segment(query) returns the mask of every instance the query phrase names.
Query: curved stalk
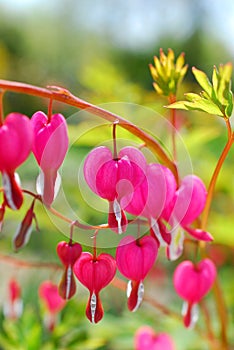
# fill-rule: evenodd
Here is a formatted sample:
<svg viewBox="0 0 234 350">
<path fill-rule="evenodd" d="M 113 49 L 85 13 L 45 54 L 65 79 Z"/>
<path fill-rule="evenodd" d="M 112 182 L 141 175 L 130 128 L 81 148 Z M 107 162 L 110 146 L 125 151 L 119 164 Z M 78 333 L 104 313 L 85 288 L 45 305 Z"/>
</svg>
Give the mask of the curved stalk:
<svg viewBox="0 0 234 350">
<path fill-rule="evenodd" d="M 0 80 L 0 89 L 4 89 L 5 91 L 9 91 L 31 95 L 54 100 L 76 107 L 80 109 L 88 109 L 90 113 L 98 116 L 112 123 L 116 123 L 118 120 L 118 125 L 127 130 L 143 141 L 148 148 L 152 150 L 159 158 L 173 173 L 178 182 L 178 175 L 177 168 L 175 164 L 168 156 L 156 139 L 149 135 L 134 124 L 123 118 L 117 115 L 85 101 L 77 97 L 72 94 L 67 90 L 59 87 L 53 86 L 47 88 L 42 88 L 28 84 L 4 80 Z"/>
</svg>

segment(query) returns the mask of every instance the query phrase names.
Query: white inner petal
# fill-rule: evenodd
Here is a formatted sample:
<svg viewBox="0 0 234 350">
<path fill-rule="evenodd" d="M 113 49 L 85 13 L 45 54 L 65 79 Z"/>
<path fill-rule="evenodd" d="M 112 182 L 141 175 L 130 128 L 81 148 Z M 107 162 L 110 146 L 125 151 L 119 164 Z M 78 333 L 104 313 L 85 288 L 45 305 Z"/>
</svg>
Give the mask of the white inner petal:
<svg viewBox="0 0 234 350">
<path fill-rule="evenodd" d="M 141 281 L 138 288 L 137 299 L 137 303 L 135 307 L 132 311 L 133 312 L 137 311 L 137 310 L 141 304 L 143 299 L 144 293 L 144 286 L 142 281 Z"/>
<path fill-rule="evenodd" d="M 166 247 L 167 245 L 167 244 L 163 239 L 160 232 L 159 226 L 157 222 L 154 218 L 151 217 L 151 227 L 160 244 L 160 247 Z"/>
<path fill-rule="evenodd" d="M 170 245 L 168 246 L 169 252 L 169 258 L 172 262 L 173 261 L 177 259 L 182 255 L 183 251 L 184 236 L 184 232 L 180 226 L 177 226 L 176 229 L 172 230 L 171 235 L 172 238 L 171 241 Z"/>
<path fill-rule="evenodd" d="M 12 195 L 12 188 L 11 183 L 9 177 L 7 173 L 3 172 L 2 175 L 2 182 L 4 190 L 4 193 L 6 197 L 8 203 L 12 210 L 17 210 L 17 208 L 13 200 Z M 17 173 L 17 176 L 15 177 L 17 184 L 19 180 L 19 175 Z"/>
<path fill-rule="evenodd" d="M 42 172 L 40 172 L 37 178 L 36 183 L 36 190 L 38 194 L 42 196 L 44 192 L 44 173 Z M 57 197 L 59 190 L 61 186 L 61 177 L 59 173 L 57 171 L 57 175 L 54 188 L 54 200 Z"/>
<path fill-rule="evenodd" d="M 91 297 L 90 305 L 91 315 L 92 323 L 95 323 L 95 316 L 97 303 L 97 299 L 95 293 L 93 293 Z"/>
<path fill-rule="evenodd" d="M 118 234 L 122 234 L 123 233 L 121 225 L 122 217 L 121 209 L 120 205 L 117 200 L 118 199 L 115 199 L 113 205 L 114 212 L 116 220 L 118 224 Z"/>
<path fill-rule="evenodd" d="M 66 299 L 70 298 L 69 297 L 70 292 L 71 284 L 72 270 L 71 265 L 69 265 L 67 270 L 67 274 L 66 287 Z"/>
<path fill-rule="evenodd" d="M 126 289 L 127 298 L 129 298 L 131 294 L 132 288 L 132 282 L 130 279 L 127 284 L 127 291 Z"/>
</svg>

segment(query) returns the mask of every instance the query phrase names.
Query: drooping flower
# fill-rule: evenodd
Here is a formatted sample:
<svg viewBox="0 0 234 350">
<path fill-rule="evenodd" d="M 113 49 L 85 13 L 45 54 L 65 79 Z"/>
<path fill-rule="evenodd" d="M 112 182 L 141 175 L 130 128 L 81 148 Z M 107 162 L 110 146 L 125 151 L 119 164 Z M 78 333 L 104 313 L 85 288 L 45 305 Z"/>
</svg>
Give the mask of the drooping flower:
<svg viewBox="0 0 234 350">
<path fill-rule="evenodd" d="M 156 334 L 152 328 L 148 326 L 141 326 L 137 331 L 135 335 L 134 342 L 134 349 L 137 350 L 175 350 L 175 346 L 172 339 L 171 338 L 168 334 L 164 333 L 160 333 Z"/>
<path fill-rule="evenodd" d="M 18 227 L 15 234 L 13 238 L 13 247 L 15 251 L 17 251 L 25 246 L 28 242 L 30 238 L 32 230 L 32 223 L 33 219 L 36 220 L 36 217 L 34 211 L 34 207 L 35 201 L 34 199 L 30 207 L 26 213 L 23 220 Z"/>
<path fill-rule="evenodd" d="M 43 202 L 50 207 L 55 197 L 56 191 L 56 187 L 59 187 L 60 177 L 59 179 L 58 170 L 61 166 L 67 152 L 69 140 L 68 139 L 67 127 L 65 118 L 60 114 L 56 114 L 52 115 L 50 121 L 44 113 L 39 111 L 34 114 L 31 119 L 34 133 L 34 141 L 32 150 L 37 161 L 42 171 L 38 179 L 38 184 L 37 188 L 42 196 Z"/>
<path fill-rule="evenodd" d="M 171 228 L 170 230 L 172 239 L 170 244 L 168 246 L 167 253 L 169 260 L 175 260 L 181 255 L 183 250 L 184 232 L 185 231 L 197 240 L 208 241 L 212 241 L 213 239 L 212 235 L 208 232 L 203 230 L 191 227 L 192 222 L 197 219 L 202 212 L 205 206 L 207 193 L 205 186 L 201 179 L 194 175 L 186 175 L 181 182 L 180 186 L 176 192 L 173 200 L 164 211 L 163 216 L 164 219 L 169 222 Z"/>
<path fill-rule="evenodd" d="M 17 319 L 22 315 L 23 309 L 23 302 L 21 296 L 21 288 L 18 282 L 13 278 L 9 281 L 8 288 L 8 299 L 4 302 L 3 307 L 3 312 L 5 317 L 13 320 Z"/>
<path fill-rule="evenodd" d="M 18 210 L 21 206 L 23 202 L 23 195 L 20 186 L 19 175 L 14 172 L 28 157 L 31 151 L 33 140 L 33 134 L 30 120 L 26 116 L 19 113 L 10 113 L 4 121 L 3 125 L 0 126 L 0 171 L 2 174 L 2 181 L 3 185 L 5 202 L 8 207 L 14 210 Z"/>
<path fill-rule="evenodd" d="M 140 215 L 145 217 L 148 219 L 152 234 L 160 245 L 170 244 L 171 239 L 171 235 L 160 229 L 162 225 L 161 218 L 165 210 L 171 203 L 174 199 L 176 188 L 176 182 L 173 173 L 166 167 L 160 164 L 151 163 L 147 166 L 144 179 L 140 186 L 135 190 L 130 201 L 126 196 L 123 201 L 128 201 L 125 210 L 133 215 Z"/>
<path fill-rule="evenodd" d="M 75 294 L 76 290 L 76 283 L 74 277 L 73 271 L 73 267 L 75 263 L 80 256 L 82 252 L 82 247 L 79 243 L 75 243 L 62 241 L 58 243 L 57 248 L 57 253 L 61 261 L 65 267 L 65 269 L 60 283 L 58 289 L 60 296 L 64 299 L 69 299 Z"/>
<path fill-rule="evenodd" d="M 76 262 L 74 266 L 74 272 L 79 281 L 88 289 L 90 294 L 86 309 L 86 315 L 90 322 L 95 323 L 99 322 L 102 318 L 104 313 L 100 297 L 99 295 L 100 291 L 110 283 L 114 277 L 116 272 L 116 262 L 114 258 L 109 254 L 103 253 L 96 257 L 90 253 L 84 251 Z"/>
<path fill-rule="evenodd" d="M 174 273 L 173 281 L 175 289 L 178 294 L 181 298 L 185 300 L 182 310 L 182 314 L 184 318 L 184 325 L 187 327 L 193 327 L 196 322 L 198 318 L 198 310 L 197 305 L 201 300 L 209 291 L 213 284 L 217 274 L 215 265 L 210 259 L 206 258 L 198 263 L 199 264 L 194 264 L 190 261 L 184 261 L 178 265 Z"/>
<path fill-rule="evenodd" d="M 58 287 L 50 281 L 46 281 L 42 282 L 39 288 L 39 296 L 42 300 L 44 304 L 46 311 L 45 310 L 44 323 L 45 325 L 48 330 L 53 331 L 56 323 L 56 319 L 57 315 L 64 307 L 66 303 L 64 299 L 59 295 L 58 291 Z"/>
<path fill-rule="evenodd" d="M 137 149 L 133 147 L 125 147 L 119 151 L 118 159 L 113 159 L 111 150 L 106 147 L 102 146 L 96 148 L 90 152 L 85 161 L 84 168 L 84 173 L 85 179 L 92 191 L 101 197 L 109 201 L 109 210 L 108 223 L 111 229 L 120 234 L 126 230 L 127 222 L 122 201 L 125 196 L 131 197 L 136 189 L 144 179 L 145 175 L 146 161 L 143 154 Z"/>
<path fill-rule="evenodd" d="M 125 236 L 120 242 L 117 248 L 116 253 L 116 260 L 117 266 L 119 270 L 125 277 L 129 279 L 127 291 L 128 303 L 128 307 L 130 311 L 136 311 L 141 304 L 143 299 L 144 291 L 143 279 L 144 280 L 147 274 L 152 267 L 156 259 L 158 251 L 158 245 L 155 239 L 150 236 L 145 236 L 141 238 L 137 239 L 132 236 Z"/>
</svg>

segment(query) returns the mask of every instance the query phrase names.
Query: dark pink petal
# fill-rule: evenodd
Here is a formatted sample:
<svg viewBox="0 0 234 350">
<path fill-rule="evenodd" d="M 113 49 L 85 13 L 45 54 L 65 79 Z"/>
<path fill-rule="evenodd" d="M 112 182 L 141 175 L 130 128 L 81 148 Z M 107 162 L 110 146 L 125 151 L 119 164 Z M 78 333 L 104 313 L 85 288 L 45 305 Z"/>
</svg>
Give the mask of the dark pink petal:
<svg viewBox="0 0 234 350">
<path fill-rule="evenodd" d="M 177 198 L 174 210 L 174 215 L 176 219 L 182 226 L 186 226 L 191 223 L 200 215 L 204 208 L 207 194 L 205 186 L 201 179 L 194 175 L 188 175 L 182 180 L 181 185 L 177 192 Z"/>
<path fill-rule="evenodd" d="M 208 293 L 212 286 L 216 277 L 216 268 L 213 262 L 209 259 L 205 259 L 199 262 L 196 266 L 190 261 L 184 261 L 178 265 L 174 273 L 174 278 L 173 280 L 176 291 L 180 297 L 187 301 L 191 303 L 197 303 Z"/>
<path fill-rule="evenodd" d="M 186 228 L 184 225 L 184 229 L 192 236 L 198 240 L 205 241 L 213 241 L 213 237 L 209 232 L 201 230 L 202 229 L 197 229 L 191 228 L 186 226 Z"/>
<path fill-rule="evenodd" d="M 39 165 L 44 172 L 51 169 L 58 169 L 61 165 L 65 157 L 68 147 L 68 137 L 66 121 L 64 117 L 60 114 L 56 114 L 52 115 L 50 122 L 47 116 L 42 112 L 36 112 L 32 117 L 31 121 L 34 133 L 33 153 Z"/>
<path fill-rule="evenodd" d="M 157 256 L 158 250 L 158 246 L 156 242 L 152 237 L 148 236 L 144 236 L 143 238 L 136 240 L 136 238 L 132 236 L 127 236 L 122 239 L 119 244 L 116 251 L 116 260 L 117 266 L 120 272 L 127 278 L 131 280 L 139 281 L 143 280 L 153 265 Z"/>
<path fill-rule="evenodd" d="M 171 201 L 174 197 L 176 188 L 176 183 L 173 175 L 170 170 L 160 164 L 156 164 L 152 163 L 147 166 L 146 171 L 146 176 L 140 187 L 136 188 L 131 199 L 127 198 L 124 198 L 123 207 L 130 213 L 134 215 L 140 215 L 144 216 L 148 218 L 152 218 L 156 219 L 160 216 Z"/>
<path fill-rule="evenodd" d="M 106 147 L 102 146 L 101 146 L 92 150 L 88 155 L 85 161 L 84 166 L 84 176 L 87 183 L 94 193 L 98 194 L 96 179 L 97 174 L 101 166 L 102 166 L 107 162 L 111 160 L 112 160 L 112 153 L 110 149 Z"/>
<path fill-rule="evenodd" d="M 30 121 L 27 117 L 19 113 L 10 113 L 6 118 L 3 125 L 0 128 L 0 172 L 14 172 L 14 170 L 26 160 L 28 156 L 31 151 L 33 139 L 33 133 Z"/>
<path fill-rule="evenodd" d="M 73 269 L 74 272 L 79 281 L 87 288 L 88 288 L 91 294 L 93 292 L 97 294 L 103 288 L 109 284 L 113 279 L 116 272 L 116 263 L 114 259 L 111 255 L 104 253 L 100 254 L 95 260 L 92 254 L 87 252 L 83 252 L 80 257 L 76 262 Z"/>
<path fill-rule="evenodd" d="M 60 242 L 59 242 L 57 246 L 57 253 L 61 261 L 66 267 L 71 266 L 73 266 L 78 258 L 79 258 L 82 252 L 82 246 L 78 243 L 68 243 L 64 241 Z"/>
</svg>

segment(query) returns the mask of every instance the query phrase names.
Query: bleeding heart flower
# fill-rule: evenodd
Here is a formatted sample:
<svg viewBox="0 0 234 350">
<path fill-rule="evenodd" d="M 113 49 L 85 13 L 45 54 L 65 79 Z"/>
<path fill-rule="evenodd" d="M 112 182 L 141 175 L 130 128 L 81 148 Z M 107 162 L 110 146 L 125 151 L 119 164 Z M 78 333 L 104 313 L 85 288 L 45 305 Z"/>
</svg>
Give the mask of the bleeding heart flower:
<svg viewBox="0 0 234 350">
<path fill-rule="evenodd" d="M 88 302 L 86 309 L 86 315 L 90 322 L 95 323 L 99 322 L 102 318 L 104 313 L 103 309 L 99 295 L 100 291 L 110 283 L 114 277 L 116 272 L 116 263 L 114 258 L 110 254 L 103 253 L 96 257 L 91 254 L 87 252 L 83 252 L 80 257 L 76 262 L 74 266 L 74 272 L 79 281 L 89 290 L 90 294 Z"/>
<path fill-rule="evenodd" d="M 33 200 L 33 201 L 23 220 L 18 227 L 15 234 L 13 238 L 13 247 L 15 251 L 17 251 L 25 246 L 28 242 L 30 238 L 32 230 L 32 223 L 33 219 L 36 220 L 36 217 L 34 212 L 34 208 L 35 200 Z"/>
<path fill-rule="evenodd" d="M 11 319 L 17 319 L 22 315 L 23 309 L 23 302 L 21 298 L 21 288 L 18 282 L 13 278 L 9 281 L 8 288 L 8 299 L 3 305 L 3 312 L 5 317 Z"/>
<path fill-rule="evenodd" d="M 141 184 L 145 177 L 146 161 L 143 154 L 137 149 L 133 147 L 126 147 L 120 150 L 118 157 L 119 158 L 113 159 L 111 150 L 106 147 L 102 146 L 96 148 L 90 152 L 85 161 L 84 168 L 84 173 L 85 179 L 92 191 L 101 197 L 108 200 L 110 204 L 109 218 L 108 221 L 110 228 L 114 231 L 120 234 L 126 230 L 127 220 L 123 211 L 122 201 L 125 196 L 131 197 L 138 186 Z"/>
<path fill-rule="evenodd" d="M 171 234 L 166 231 L 160 218 L 164 213 L 165 209 L 169 206 L 174 199 L 176 188 L 176 182 L 173 173 L 169 169 L 162 165 L 152 163 L 147 166 L 146 171 L 146 175 L 143 182 L 141 184 L 134 192 L 132 198 L 126 206 L 125 210 L 133 215 L 140 215 L 146 217 L 149 222 L 151 234 L 157 241 L 160 246 L 164 246 L 171 243 Z M 124 201 L 129 200 L 125 196 Z"/>
<path fill-rule="evenodd" d="M 207 258 L 201 261 L 197 264 L 193 264 L 191 261 L 184 261 L 178 265 L 175 271 L 173 280 L 175 289 L 179 296 L 186 301 L 183 308 L 184 323 L 186 327 L 192 327 L 196 322 L 198 317 L 197 310 L 197 305 L 204 296 L 208 293 L 212 286 L 216 277 L 216 268 L 214 264 L 211 260 Z"/>
<path fill-rule="evenodd" d="M 0 170 L 2 174 L 2 180 L 6 205 L 14 210 L 18 210 L 21 206 L 23 202 L 23 196 L 19 182 L 19 178 L 15 171 L 28 157 L 32 147 L 33 135 L 31 124 L 29 119 L 25 116 L 19 113 L 11 113 L 5 118 L 3 125 L 0 126 Z"/>
<path fill-rule="evenodd" d="M 116 260 L 117 266 L 119 270 L 124 276 L 130 280 L 128 284 L 127 292 L 128 302 L 128 307 L 130 311 L 136 311 L 140 305 L 143 299 L 144 289 L 143 281 L 149 271 L 152 267 L 156 259 L 158 251 L 158 246 L 156 240 L 149 236 L 145 236 L 136 240 L 136 238 L 132 236 L 127 236 L 122 239 L 119 244 L 116 251 Z"/>
<path fill-rule="evenodd" d="M 74 277 L 73 271 L 73 267 L 75 263 L 80 256 L 82 252 L 82 248 L 80 244 L 70 242 L 68 243 L 64 241 L 60 242 L 57 246 L 57 253 L 61 261 L 65 267 L 65 269 L 58 289 L 60 296 L 64 299 L 69 299 L 75 294 L 76 290 L 76 283 Z"/>
<path fill-rule="evenodd" d="M 51 205 L 55 197 L 56 188 L 56 179 L 59 183 L 58 170 L 60 166 L 61 166 L 67 152 L 69 140 L 68 141 L 67 127 L 65 118 L 60 114 L 52 115 L 50 121 L 48 118 L 43 112 L 36 112 L 31 118 L 34 134 L 34 141 L 32 150 L 37 161 L 43 173 L 39 177 L 38 181 L 40 190 L 44 203 L 49 206 Z"/>
<path fill-rule="evenodd" d="M 137 350 L 175 350 L 175 347 L 173 342 L 169 335 L 165 333 L 161 333 L 155 334 L 154 330 L 150 327 L 146 326 L 142 326 L 136 332 L 134 341 L 135 345 L 134 349 Z"/>
<path fill-rule="evenodd" d="M 207 193 L 205 186 L 201 179 L 194 175 L 187 175 L 181 182 L 181 184 L 177 191 L 176 190 L 175 196 L 171 203 L 166 209 L 164 213 L 164 217 L 169 223 L 171 227 L 171 242 L 168 246 L 167 253 L 169 259 L 174 260 L 178 258 L 183 252 L 184 231 L 188 233 L 193 237 L 198 240 L 207 241 L 212 241 L 213 239 L 212 235 L 208 232 L 200 229 L 188 226 L 192 224 L 195 219 L 197 219 L 202 212 L 205 206 Z"/>
<path fill-rule="evenodd" d="M 39 290 L 39 296 L 43 301 L 46 309 L 46 313 L 44 319 L 45 326 L 49 329 L 47 330 L 53 331 L 55 326 L 56 320 L 56 316 L 64 307 L 66 303 L 65 300 L 60 297 L 57 286 L 50 281 L 45 281 L 40 285 Z"/>
</svg>

